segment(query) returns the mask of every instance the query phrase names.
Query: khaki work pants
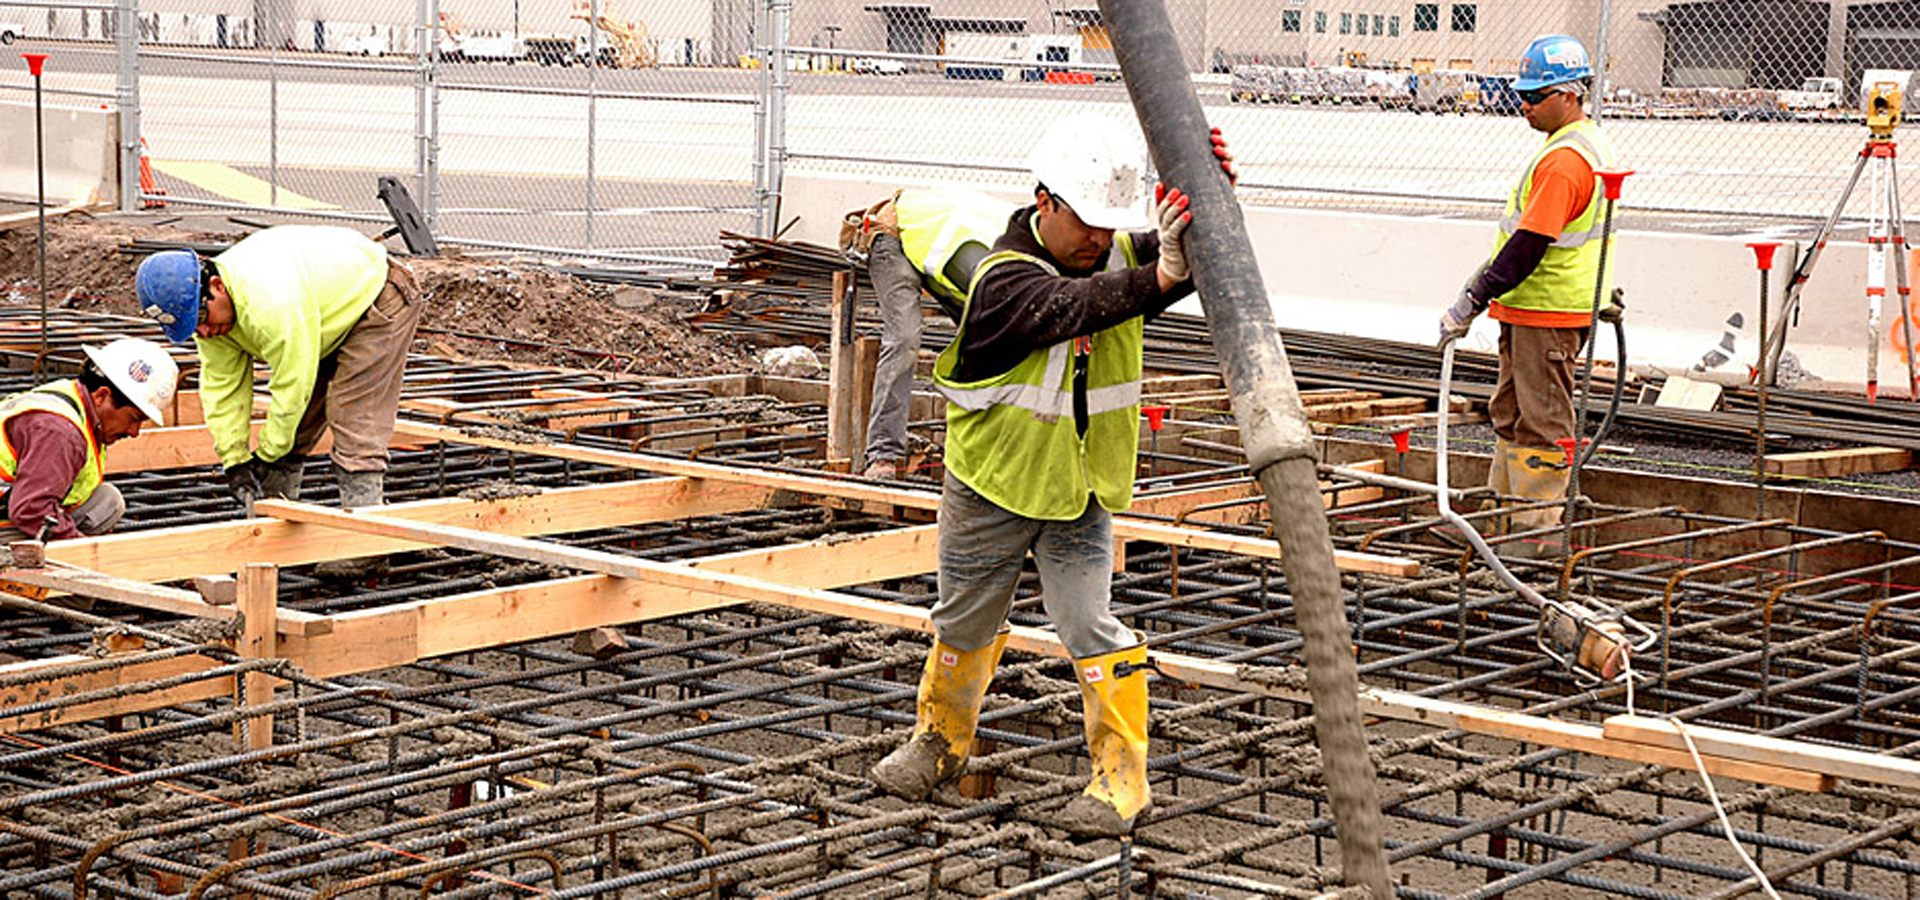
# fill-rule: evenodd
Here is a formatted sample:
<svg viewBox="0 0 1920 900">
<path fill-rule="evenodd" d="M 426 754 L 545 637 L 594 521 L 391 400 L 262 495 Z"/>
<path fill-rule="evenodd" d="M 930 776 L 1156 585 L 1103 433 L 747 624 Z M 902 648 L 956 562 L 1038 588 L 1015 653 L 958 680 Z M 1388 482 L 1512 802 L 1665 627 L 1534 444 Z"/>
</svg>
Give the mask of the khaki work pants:
<svg viewBox="0 0 1920 900">
<path fill-rule="evenodd" d="M 1588 328 L 1545 328 L 1501 323 L 1499 342 L 1499 369 L 1496 387 L 1488 408 L 1494 431 L 1501 438 L 1518 447 L 1559 450 L 1556 441 L 1573 437 L 1574 415 L 1572 400 L 1577 359 L 1588 334 Z"/>
<path fill-rule="evenodd" d="M 336 350 L 321 360 L 314 391 L 297 431 L 291 453 L 302 456 L 309 454 L 330 426 L 334 438 L 330 455 L 336 470 L 350 472 L 384 472 L 388 466 L 388 447 L 393 433 L 405 362 L 424 309 L 409 268 L 389 259 L 389 280 L 380 294 Z"/>
</svg>

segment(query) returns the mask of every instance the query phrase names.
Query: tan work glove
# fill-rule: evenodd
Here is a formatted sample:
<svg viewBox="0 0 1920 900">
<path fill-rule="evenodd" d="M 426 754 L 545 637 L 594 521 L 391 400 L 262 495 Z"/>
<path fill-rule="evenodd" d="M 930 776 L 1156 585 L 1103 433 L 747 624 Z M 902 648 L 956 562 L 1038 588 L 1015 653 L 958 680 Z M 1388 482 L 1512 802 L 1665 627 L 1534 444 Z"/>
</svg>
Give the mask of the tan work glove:
<svg viewBox="0 0 1920 900">
<path fill-rule="evenodd" d="M 1193 217 L 1188 210 L 1189 199 L 1177 189 L 1169 189 L 1163 184 L 1155 184 L 1155 215 L 1158 222 L 1159 244 L 1158 266 L 1161 274 L 1166 280 L 1176 284 L 1189 279 L 1190 271 L 1181 240 Z"/>
</svg>

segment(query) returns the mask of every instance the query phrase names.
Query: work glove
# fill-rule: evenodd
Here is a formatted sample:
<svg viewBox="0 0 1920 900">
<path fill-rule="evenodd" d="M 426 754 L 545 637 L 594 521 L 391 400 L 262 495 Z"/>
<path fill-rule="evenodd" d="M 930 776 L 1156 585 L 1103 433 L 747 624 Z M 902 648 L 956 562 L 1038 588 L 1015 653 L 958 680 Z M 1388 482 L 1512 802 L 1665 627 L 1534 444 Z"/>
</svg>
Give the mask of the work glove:
<svg viewBox="0 0 1920 900">
<path fill-rule="evenodd" d="M 1189 199 L 1177 189 L 1169 189 L 1163 184 L 1155 184 L 1156 205 L 1154 215 L 1158 222 L 1159 246 L 1158 266 L 1161 274 L 1174 283 L 1185 282 L 1191 273 L 1180 241 L 1193 216 L 1187 210 Z"/>
<path fill-rule="evenodd" d="M 303 472 L 303 464 L 292 453 L 273 461 L 256 460 L 259 496 L 280 499 L 293 499 Z"/>
<path fill-rule="evenodd" d="M 1598 311 L 1598 320 L 1611 324 L 1622 321 L 1624 314 L 1624 289 L 1616 286 L 1611 293 L 1609 304 Z"/>
<path fill-rule="evenodd" d="M 251 516 L 253 504 L 260 494 L 261 462 L 250 456 L 246 461 L 225 468 L 224 473 L 229 493 L 242 507 L 245 514 Z"/>
<path fill-rule="evenodd" d="M 1473 321 L 1486 306 L 1474 297 L 1470 289 L 1463 288 L 1459 295 L 1445 311 L 1440 319 L 1437 345 L 1443 347 L 1450 342 L 1464 337 L 1468 332 Z"/>
</svg>

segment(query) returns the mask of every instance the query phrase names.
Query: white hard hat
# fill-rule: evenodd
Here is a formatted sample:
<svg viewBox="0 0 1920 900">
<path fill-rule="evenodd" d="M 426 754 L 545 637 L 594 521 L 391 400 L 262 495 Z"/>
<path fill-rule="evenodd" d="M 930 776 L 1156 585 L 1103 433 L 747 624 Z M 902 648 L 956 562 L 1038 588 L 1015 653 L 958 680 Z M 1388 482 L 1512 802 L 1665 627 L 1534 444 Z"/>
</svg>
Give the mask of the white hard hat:
<svg viewBox="0 0 1920 900">
<path fill-rule="evenodd" d="M 130 399 L 147 419 L 158 425 L 165 425 L 164 411 L 173 405 L 179 373 L 177 364 L 163 347 L 149 340 L 134 338 L 121 338 L 102 347 L 84 346 L 83 350 L 92 362 L 123 395 Z"/>
<path fill-rule="evenodd" d="M 1029 169 L 1050 194 L 1065 202 L 1086 226 L 1114 230 L 1146 229 L 1151 223 L 1147 174 L 1148 162 L 1146 146 L 1134 124 L 1099 114 L 1075 114 L 1053 122 L 1029 155 Z"/>
</svg>

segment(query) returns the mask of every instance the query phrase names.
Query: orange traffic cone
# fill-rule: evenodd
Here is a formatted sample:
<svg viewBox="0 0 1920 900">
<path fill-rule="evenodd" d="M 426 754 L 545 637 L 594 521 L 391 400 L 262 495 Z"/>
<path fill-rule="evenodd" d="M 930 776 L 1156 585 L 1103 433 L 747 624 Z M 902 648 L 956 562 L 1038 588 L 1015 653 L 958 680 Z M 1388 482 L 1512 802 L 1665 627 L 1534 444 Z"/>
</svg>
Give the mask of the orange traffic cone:
<svg viewBox="0 0 1920 900">
<path fill-rule="evenodd" d="M 166 191 L 157 187 L 152 171 L 149 159 L 147 142 L 143 135 L 140 141 L 139 174 L 140 191 L 148 197 L 142 199 L 141 207 L 146 209 L 163 208 L 167 205 L 164 200 L 150 199 L 152 195 L 164 196 Z"/>
</svg>

